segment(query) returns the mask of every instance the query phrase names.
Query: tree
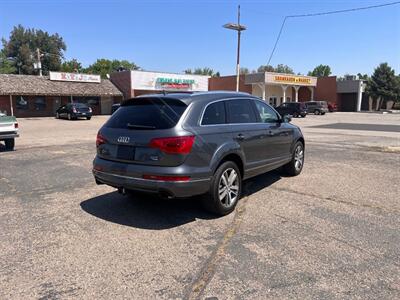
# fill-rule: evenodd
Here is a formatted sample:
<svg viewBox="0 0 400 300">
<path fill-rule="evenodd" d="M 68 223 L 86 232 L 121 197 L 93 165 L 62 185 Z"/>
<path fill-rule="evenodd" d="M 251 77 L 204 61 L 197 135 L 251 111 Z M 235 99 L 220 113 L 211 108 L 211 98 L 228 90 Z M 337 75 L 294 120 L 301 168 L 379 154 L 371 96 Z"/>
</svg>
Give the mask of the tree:
<svg viewBox="0 0 400 300">
<path fill-rule="evenodd" d="M 244 67 L 240 68 L 240 69 L 239 73 L 242 74 L 249 74 L 250 72 L 250 70 L 248 68 Z"/>
<path fill-rule="evenodd" d="M 4 56 L 14 58 L 14 66 L 19 65 L 21 74 L 36 74 L 37 71 L 34 68 L 33 63 L 37 61 L 37 49 L 40 49 L 42 70 L 44 74 L 48 74 L 49 71 L 56 71 L 60 70 L 62 60 L 66 49 L 66 45 L 61 37 L 56 33 L 51 35 L 46 31 L 30 28 L 26 29 L 21 25 L 19 25 L 14 27 L 10 34 L 9 40 L 2 38 L 3 50 Z M 17 68 L 15 68 L 14 73 L 18 72 Z"/>
<path fill-rule="evenodd" d="M 12 74 L 17 72 L 16 68 L 14 65 L 13 61 L 11 61 L 5 56 L 4 51 L 0 51 L 0 73 L 3 74 Z"/>
<path fill-rule="evenodd" d="M 294 73 L 293 69 L 286 65 L 282 64 L 278 64 L 275 69 L 275 72 L 279 73 L 294 74 Z"/>
<path fill-rule="evenodd" d="M 195 68 L 194 70 L 190 69 L 186 69 L 184 72 L 185 74 L 189 74 L 204 75 L 214 77 L 220 77 L 220 73 L 219 72 L 215 72 L 213 69 L 206 67 L 202 68 Z"/>
<path fill-rule="evenodd" d="M 75 73 L 83 72 L 81 63 L 76 60 L 75 58 L 68 61 L 63 62 L 61 65 L 61 66 L 60 70 L 64 72 Z"/>
<path fill-rule="evenodd" d="M 321 64 L 317 66 L 313 69 L 313 71 L 308 72 L 308 76 L 322 77 L 329 76 L 331 73 L 331 68 L 327 65 L 323 65 Z"/>
<path fill-rule="evenodd" d="M 293 69 L 286 65 L 282 64 L 279 64 L 275 67 L 274 67 L 270 65 L 262 65 L 256 70 L 259 72 L 273 72 L 291 74 L 295 74 L 293 70 Z"/>
<path fill-rule="evenodd" d="M 107 74 L 118 71 L 122 69 L 127 70 L 136 70 L 140 69 L 135 63 L 127 61 L 128 60 L 115 60 L 117 59 L 111 60 L 103 58 L 102 59 L 98 59 L 86 69 L 83 71 L 86 73 L 95 74 L 99 74 L 103 78 L 107 78 Z"/>
<path fill-rule="evenodd" d="M 269 65 L 260 65 L 262 66 L 258 67 L 257 72 L 274 72 L 275 70 L 273 66 Z"/>
<path fill-rule="evenodd" d="M 369 80 L 369 78 L 368 74 L 365 74 L 357 73 L 357 77 L 361 80 Z"/>
<path fill-rule="evenodd" d="M 367 83 L 367 87 L 366 91 L 368 95 L 382 101 L 377 105 L 378 109 L 379 109 L 384 101 L 393 100 L 397 99 L 398 95 L 398 92 L 400 88 L 398 79 L 396 78 L 395 71 L 386 63 L 382 63 L 375 69 L 373 74 Z"/>
</svg>

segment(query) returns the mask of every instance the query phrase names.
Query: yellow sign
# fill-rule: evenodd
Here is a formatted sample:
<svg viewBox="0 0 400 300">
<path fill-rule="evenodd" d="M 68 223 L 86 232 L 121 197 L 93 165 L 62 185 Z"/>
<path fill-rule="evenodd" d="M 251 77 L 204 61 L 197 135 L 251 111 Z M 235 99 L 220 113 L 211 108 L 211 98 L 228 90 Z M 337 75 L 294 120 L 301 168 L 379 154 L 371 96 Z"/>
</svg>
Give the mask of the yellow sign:
<svg viewBox="0 0 400 300">
<path fill-rule="evenodd" d="M 288 76 L 276 75 L 278 76 L 274 76 L 274 81 L 279 82 L 290 83 L 295 84 L 293 83 L 302 84 L 311 84 L 311 78 L 302 77 L 294 76 Z"/>
</svg>

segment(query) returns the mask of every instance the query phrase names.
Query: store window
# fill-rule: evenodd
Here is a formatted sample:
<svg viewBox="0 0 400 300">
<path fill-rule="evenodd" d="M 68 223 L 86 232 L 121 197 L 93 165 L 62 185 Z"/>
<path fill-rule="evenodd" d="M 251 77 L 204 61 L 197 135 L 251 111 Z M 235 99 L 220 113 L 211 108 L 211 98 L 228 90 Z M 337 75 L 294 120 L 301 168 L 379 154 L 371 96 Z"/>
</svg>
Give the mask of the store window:
<svg viewBox="0 0 400 300">
<path fill-rule="evenodd" d="M 45 97 L 41 96 L 37 96 L 39 97 L 35 97 L 34 104 L 34 109 L 38 111 L 41 111 L 46 110 L 46 104 Z"/>
<path fill-rule="evenodd" d="M 29 108 L 28 102 L 27 98 L 25 98 L 22 96 L 17 96 L 16 99 L 16 108 L 19 110 L 28 110 Z"/>
<path fill-rule="evenodd" d="M 99 106 L 100 104 L 100 97 L 73 97 L 73 102 L 76 103 L 82 103 L 86 104 L 91 107 Z"/>
</svg>

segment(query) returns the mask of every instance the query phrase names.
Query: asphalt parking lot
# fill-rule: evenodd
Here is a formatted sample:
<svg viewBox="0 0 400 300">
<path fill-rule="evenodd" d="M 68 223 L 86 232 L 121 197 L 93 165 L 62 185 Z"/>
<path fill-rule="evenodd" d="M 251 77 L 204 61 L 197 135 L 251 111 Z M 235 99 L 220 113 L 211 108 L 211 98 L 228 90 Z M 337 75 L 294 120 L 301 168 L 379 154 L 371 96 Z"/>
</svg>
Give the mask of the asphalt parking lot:
<svg viewBox="0 0 400 300">
<path fill-rule="evenodd" d="M 108 116 L 98 116 L 89 121 L 56 120 L 52 118 L 20 119 L 20 137 L 13 152 L 0 151 L 0 299 L 57 299 L 72 298 L 95 299 L 125 298 L 140 299 L 286 299 L 290 298 L 303 299 L 400 299 L 400 114 L 334 113 L 323 116 L 312 116 L 292 121 L 301 127 L 306 139 L 306 160 L 302 175 L 293 178 L 283 177 L 277 172 L 271 172 L 245 182 L 245 196 L 240 202 L 235 213 L 219 219 L 205 212 L 196 199 L 164 200 L 144 195 L 125 197 L 108 187 L 95 185 L 91 172 L 91 164 L 95 151 L 95 135 Z"/>
</svg>

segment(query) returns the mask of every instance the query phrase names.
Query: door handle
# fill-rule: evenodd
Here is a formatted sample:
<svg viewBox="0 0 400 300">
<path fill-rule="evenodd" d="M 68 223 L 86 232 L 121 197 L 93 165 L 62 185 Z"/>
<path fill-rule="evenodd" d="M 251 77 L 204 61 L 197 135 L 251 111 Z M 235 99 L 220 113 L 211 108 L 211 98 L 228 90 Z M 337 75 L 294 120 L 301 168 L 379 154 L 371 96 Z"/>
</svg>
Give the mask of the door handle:
<svg viewBox="0 0 400 300">
<path fill-rule="evenodd" d="M 241 141 L 245 139 L 245 136 L 242 134 L 238 134 L 236 137 L 237 140 Z"/>
</svg>

